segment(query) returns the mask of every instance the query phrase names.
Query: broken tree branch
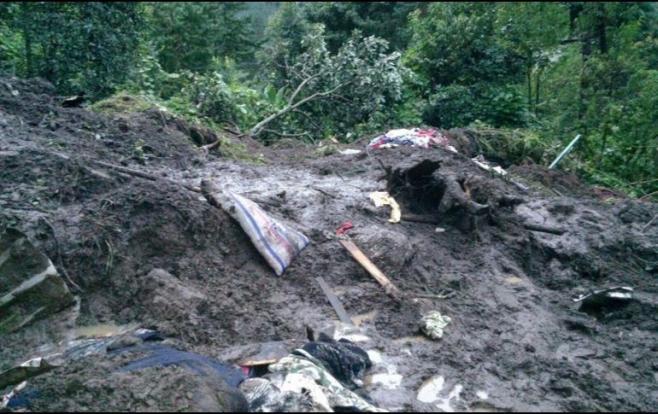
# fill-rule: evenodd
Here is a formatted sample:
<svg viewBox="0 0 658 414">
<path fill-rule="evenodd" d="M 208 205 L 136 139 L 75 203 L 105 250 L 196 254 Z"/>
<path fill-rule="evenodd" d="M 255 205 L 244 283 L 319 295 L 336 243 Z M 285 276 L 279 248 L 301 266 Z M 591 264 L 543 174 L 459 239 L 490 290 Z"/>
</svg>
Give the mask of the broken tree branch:
<svg viewBox="0 0 658 414">
<path fill-rule="evenodd" d="M 338 90 L 348 85 L 351 82 L 344 82 L 329 90 L 322 92 L 317 92 L 293 104 L 290 104 L 259 122 L 255 126 L 250 129 L 249 136 L 256 136 L 261 133 L 265 125 L 285 114 L 297 108 L 306 103 L 319 98 L 329 96 Z"/>
</svg>

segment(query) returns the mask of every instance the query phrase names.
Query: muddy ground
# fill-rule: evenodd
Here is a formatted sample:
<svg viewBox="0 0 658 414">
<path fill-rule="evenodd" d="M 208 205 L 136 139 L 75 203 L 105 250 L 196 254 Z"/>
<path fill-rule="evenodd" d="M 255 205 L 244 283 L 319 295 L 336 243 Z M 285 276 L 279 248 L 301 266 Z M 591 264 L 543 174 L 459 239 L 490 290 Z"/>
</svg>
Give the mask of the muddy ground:
<svg viewBox="0 0 658 414">
<path fill-rule="evenodd" d="M 531 411 L 548 410 L 653 410 L 658 404 L 658 219 L 646 226 L 658 213 L 658 205 L 617 196 L 604 198 L 573 176 L 531 165 L 511 166 L 509 179 L 482 170 L 462 154 L 475 155 L 469 137 L 458 130 L 447 132 L 460 154 L 441 149 L 384 149 L 365 152 L 366 139 L 339 147 L 364 150 L 357 155 L 328 154 L 311 146 L 286 142 L 271 148 L 228 135 L 228 141 L 263 159 L 263 164 L 236 160 L 217 150 L 206 153 L 197 146 L 211 139 L 185 123 L 157 110 L 108 115 L 81 108 L 63 108 L 49 83 L 5 78 L 0 81 L 0 227 L 18 227 L 51 258 L 56 267 L 82 289 L 70 288 L 80 299 L 80 306 L 0 337 L 0 371 L 55 348 L 57 343 L 108 324 L 136 324 L 163 332 L 182 349 L 226 360 L 232 349 L 258 342 L 305 340 L 305 326 L 321 329 L 334 325 L 338 319 L 314 278 L 322 275 L 369 338 L 361 346 L 382 356 L 366 377 L 365 391 L 377 406 L 391 410 Z M 273 215 L 291 222 L 311 239 L 311 243 L 278 279 L 235 221 L 195 193 L 165 179 L 156 182 L 120 174 L 91 163 L 90 158 L 123 165 L 194 187 L 208 178 L 255 201 Z M 150 409 L 135 396 L 152 381 L 136 379 L 127 387 L 94 369 L 94 356 L 75 366 L 58 369 L 33 380 L 52 391 L 52 405 L 38 405 L 38 410 L 95 408 L 81 389 L 111 401 L 114 409 Z M 440 186 L 410 187 L 390 179 L 391 175 L 423 163 L 441 175 L 467 180 L 473 200 L 491 205 L 491 213 L 474 219 L 458 209 L 437 217 L 438 223 L 388 223 L 388 208 L 374 208 L 367 194 L 388 189 L 406 213 L 430 214 L 443 196 Z M 330 235 L 345 220 L 353 221 L 352 239 L 409 296 L 450 293 L 447 298 L 396 304 Z M 625 307 L 596 314 L 581 313 L 571 298 L 588 290 L 620 285 L 633 287 L 636 299 Z M 452 319 L 442 339 L 434 342 L 418 334 L 419 315 L 434 308 Z M 445 380 L 436 403 L 422 403 L 415 396 L 422 383 L 439 374 Z M 528 230 L 524 222 L 565 229 L 561 235 Z M 171 395 L 178 373 L 159 377 L 164 395 Z M 171 400 L 164 409 L 188 409 L 184 398 Z"/>
</svg>

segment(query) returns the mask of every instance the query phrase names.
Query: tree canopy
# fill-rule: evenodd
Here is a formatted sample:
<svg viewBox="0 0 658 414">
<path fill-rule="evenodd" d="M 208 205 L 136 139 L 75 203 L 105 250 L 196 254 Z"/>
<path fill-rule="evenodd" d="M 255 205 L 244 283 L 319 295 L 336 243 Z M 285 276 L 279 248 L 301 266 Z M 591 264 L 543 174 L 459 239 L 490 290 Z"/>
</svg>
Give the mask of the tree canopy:
<svg viewBox="0 0 658 414">
<path fill-rule="evenodd" d="M 198 117 L 214 123 L 229 123 L 269 143 L 286 136 L 314 142 L 331 136 L 346 141 L 381 129 L 426 124 L 443 128 L 471 126 L 509 131 L 510 140 L 528 140 L 525 144 L 537 147 L 530 159 L 544 163 L 577 134 L 584 135 L 576 155 L 564 166 L 579 172 L 595 183 L 623 188 L 636 195 L 655 193 L 658 186 L 658 9 L 653 2 L 555 2 L 551 3 L 479 2 L 444 3 L 400 2 L 146 3 L 101 3 L 5 2 L 0 5 L 0 70 L 13 76 L 46 78 L 63 94 L 84 92 L 94 101 L 121 91 L 141 94 L 184 115 Z"/>
</svg>

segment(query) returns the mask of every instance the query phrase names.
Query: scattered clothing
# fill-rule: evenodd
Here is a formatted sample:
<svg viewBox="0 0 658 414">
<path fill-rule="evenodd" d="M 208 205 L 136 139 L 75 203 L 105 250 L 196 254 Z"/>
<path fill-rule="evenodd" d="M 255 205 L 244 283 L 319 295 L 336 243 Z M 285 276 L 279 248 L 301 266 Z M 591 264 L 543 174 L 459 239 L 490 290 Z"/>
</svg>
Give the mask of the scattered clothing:
<svg viewBox="0 0 658 414">
<path fill-rule="evenodd" d="M 593 315 L 601 315 L 612 310 L 622 308 L 629 304 L 633 299 L 633 287 L 620 286 L 600 290 L 596 290 L 586 294 L 581 295 L 573 299 L 576 302 L 581 302 L 579 309 L 581 311 Z"/>
<path fill-rule="evenodd" d="M 420 128 L 413 128 L 411 129 L 397 129 L 391 130 L 386 133 L 375 138 L 368 144 L 368 148 L 372 149 L 389 148 L 400 146 L 411 146 L 423 148 L 429 148 L 433 146 L 449 147 L 449 140 L 437 130 L 433 128 L 422 129 Z"/>
<path fill-rule="evenodd" d="M 452 321 L 450 317 L 441 315 L 439 311 L 433 311 L 423 316 L 420 322 L 420 327 L 423 333 L 429 337 L 433 339 L 438 339 L 442 338 L 444 332 L 444 328 Z"/>
<path fill-rule="evenodd" d="M 249 402 L 250 411 L 257 412 L 276 412 L 286 411 L 309 412 L 355 411 L 384 412 L 345 387 L 325 369 L 320 361 L 302 349 L 297 349 L 295 354 L 288 355 L 269 367 L 270 373 L 265 377 L 245 380 L 240 387 Z"/>
<path fill-rule="evenodd" d="M 323 366 L 336 378 L 348 387 L 353 388 L 362 386 L 362 378 L 366 370 L 372 366 L 370 359 L 366 351 L 346 339 L 341 339 L 336 341 L 323 333 L 321 333 L 318 341 L 306 343 L 301 349 L 311 355 L 322 363 Z M 292 354 L 299 354 L 297 351 Z"/>
<path fill-rule="evenodd" d="M 371 192 L 369 196 L 371 200 L 372 200 L 376 207 L 380 207 L 384 205 L 390 205 L 392 210 L 390 217 L 388 221 L 392 223 L 399 223 L 401 219 L 401 214 L 400 207 L 394 198 L 390 196 L 388 192 Z"/>
</svg>

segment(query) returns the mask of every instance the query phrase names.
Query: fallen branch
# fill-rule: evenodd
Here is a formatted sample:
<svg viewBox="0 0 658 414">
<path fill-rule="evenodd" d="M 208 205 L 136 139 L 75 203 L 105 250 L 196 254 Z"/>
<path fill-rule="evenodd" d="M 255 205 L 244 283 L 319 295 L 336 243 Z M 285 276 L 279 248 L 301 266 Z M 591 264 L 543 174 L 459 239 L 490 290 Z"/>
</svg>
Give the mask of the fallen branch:
<svg viewBox="0 0 658 414">
<path fill-rule="evenodd" d="M 218 138 L 217 140 L 212 143 L 199 147 L 204 151 L 208 151 L 220 145 L 221 144 L 221 140 Z"/>
<path fill-rule="evenodd" d="M 285 107 L 259 122 L 250 129 L 249 135 L 253 137 L 258 135 L 263 129 L 265 125 L 285 114 L 301 106 L 306 103 L 322 97 L 329 96 L 341 88 L 347 86 L 350 82 L 346 82 L 340 84 L 333 88 L 324 92 L 317 92 L 305 98 L 300 100 L 293 104 L 290 103 Z"/>
<path fill-rule="evenodd" d="M 559 228 L 552 227 L 535 224 L 530 224 L 526 223 L 522 225 L 524 226 L 523 227 L 529 230 L 547 233 L 559 235 L 565 234 L 566 230 Z"/>
</svg>

